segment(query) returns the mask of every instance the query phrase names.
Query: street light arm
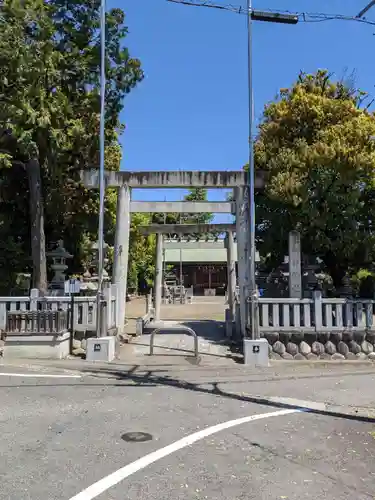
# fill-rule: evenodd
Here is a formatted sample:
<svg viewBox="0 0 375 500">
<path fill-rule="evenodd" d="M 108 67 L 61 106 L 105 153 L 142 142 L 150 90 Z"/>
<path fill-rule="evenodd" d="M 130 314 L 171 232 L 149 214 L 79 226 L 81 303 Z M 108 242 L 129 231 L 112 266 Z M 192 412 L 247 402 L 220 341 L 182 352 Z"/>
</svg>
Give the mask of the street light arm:
<svg viewBox="0 0 375 500">
<path fill-rule="evenodd" d="M 363 9 L 362 9 L 356 17 L 359 18 L 363 17 L 365 13 L 369 10 L 374 6 L 375 6 L 375 0 L 373 0 Z"/>
<path fill-rule="evenodd" d="M 251 9 L 251 19 L 257 21 L 270 22 L 282 24 L 296 24 L 300 21 L 298 15 L 290 14 L 276 13 L 272 12 L 262 11 Z"/>
</svg>

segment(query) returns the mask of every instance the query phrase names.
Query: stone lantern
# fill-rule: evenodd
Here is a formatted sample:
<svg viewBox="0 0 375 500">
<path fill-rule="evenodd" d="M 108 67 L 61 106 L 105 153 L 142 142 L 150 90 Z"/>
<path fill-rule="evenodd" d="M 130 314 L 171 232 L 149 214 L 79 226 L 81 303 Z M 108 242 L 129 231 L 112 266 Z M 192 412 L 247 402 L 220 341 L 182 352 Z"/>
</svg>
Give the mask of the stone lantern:
<svg viewBox="0 0 375 500">
<path fill-rule="evenodd" d="M 351 285 L 351 281 L 349 276 L 346 272 L 344 276 L 342 279 L 342 285 L 339 290 L 339 293 L 340 297 L 349 299 L 354 297 L 353 296 L 353 289 Z"/>
<path fill-rule="evenodd" d="M 24 293 L 29 294 L 31 286 L 31 273 L 27 273 L 26 272 L 22 273 L 17 273 L 17 288 L 23 292 L 21 293 Z"/>
<path fill-rule="evenodd" d="M 50 284 L 50 289 L 56 291 L 61 291 L 61 294 L 64 294 L 64 284 L 66 280 L 65 272 L 69 268 L 65 260 L 70 259 L 74 256 L 69 254 L 63 245 L 63 240 L 59 240 L 55 249 L 51 251 L 46 254 L 48 258 L 52 259 L 51 269 L 53 270 L 54 274 Z"/>
</svg>

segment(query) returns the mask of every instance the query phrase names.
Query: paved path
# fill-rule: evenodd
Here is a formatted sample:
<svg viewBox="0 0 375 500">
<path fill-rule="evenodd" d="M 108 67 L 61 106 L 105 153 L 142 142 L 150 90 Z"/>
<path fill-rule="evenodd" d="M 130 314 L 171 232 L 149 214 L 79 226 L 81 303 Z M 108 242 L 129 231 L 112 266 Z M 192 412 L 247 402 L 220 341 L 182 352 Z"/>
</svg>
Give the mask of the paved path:
<svg viewBox="0 0 375 500">
<path fill-rule="evenodd" d="M 161 309 L 161 319 L 166 320 L 175 320 L 179 321 L 188 320 L 212 320 L 223 321 L 226 307 L 225 303 L 225 299 L 222 295 L 217 297 L 194 297 L 192 304 L 162 304 Z M 132 326 L 132 320 L 133 320 L 145 313 L 146 308 L 145 299 L 142 297 L 128 302 L 126 308 L 126 315 Z"/>
<path fill-rule="evenodd" d="M 261 371 L 247 371 L 242 367 L 176 369 L 127 367 L 120 365 L 92 365 L 73 361 L 16 366 L 3 364 L 0 369 L 1 421 L 0 454 L 1 500 L 88 500 L 95 498 L 102 500 L 143 500 L 260 499 L 367 500 L 375 497 L 375 423 L 333 417 L 328 413 L 290 412 L 271 404 L 258 404 L 254 395 L 317 398 L 337 403 L 375 407 L 374 387 L 375 375 L 371 365 L 319 368 L 307 366 L 274 367 Z M 224 422 L 220 428 L 212 427 Z"/>
<path fill-rule="evenodd" d="M 191 357 L 194 343 L 192 337 L 181 329 L 181 327 L 192 328 L 197 334 L 199 338 L 199 351 L 201 355 L 201 362 L 205 364 L 216 363 L 226 364 L 234 358 L 225 339 L 225 328 L 224 319 L 225 301 L 224 297 L 195 297 L 193 304 L 176 304 L 162 305 L 161 312 L 161 317 L 168 329 L 163 329 L 155 338 L 155 356 L 172 356 L 182 358 L 179 362 L 188 363 L 192 360 L 186 358 Z M 134 337 L 130 343 L 123 346 L 120 350 L 119 360 L 130 362 L 149 355 L 150 334 L 145 334 L 141 337 Z M 127 303 L 127 316 L 129 322 L 126 329 L 127 334 L 135 333 L 135 322 L 137 318 L 145 313 L 145 302 L 143 298 Z"/>
</svg>

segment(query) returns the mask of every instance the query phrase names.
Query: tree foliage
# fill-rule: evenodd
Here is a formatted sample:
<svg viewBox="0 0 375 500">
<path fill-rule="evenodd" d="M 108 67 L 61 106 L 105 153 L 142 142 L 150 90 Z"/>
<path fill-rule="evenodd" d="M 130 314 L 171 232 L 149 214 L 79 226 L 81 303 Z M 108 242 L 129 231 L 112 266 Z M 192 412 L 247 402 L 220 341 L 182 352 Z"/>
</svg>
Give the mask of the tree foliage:
<svg viewBox="0 0 375 500">
<path fill-rule="evenodd" d="M 211 222 L 213 218 L 213 213 L 188 213 L 183 215 L 183 219 L 185 223 L 194 224 L 207 224 Z M 197 201 L 207 201 L 207 189 L 203 188 L 191 188 L 188 193 L 183 200 L 192 202 Z"/>
<path fill-rule="evenodd" d="M 335 82 L 327 72 L 321 70 L 314 74 L 301 74 L 292 88 L 281 90 L 278 99 L 266 106 L 255 147 L 256 167 L 265 171 L 267 176 L 265 191 L 257 195 L 257 237 L 261 252 L 269 257 L 270 266 L 285 254 L 289 230 L 296 229 L 301 232 L 303 249 L 306 253 L 320 257 L 327 267 L 335 283 L 339 283 L 346 269 L 358 269 L 374 259 L 375 171 L 375 143 L 370 138 L 375 135 L 375 115 L 362 107 L 364 93 L 350 89 L 343 82 Z"/>
<path fill-rule="evenodd" d="M 207 213 L 165 213 L 161 213 L 157 212 L 152 214 L 152 222 L 156 224 L 177 224 L 182 223 L 191 224 L 208 223 L 213 219 L 213 214 Z M 192 202 L 197 201 L 207 201 L 207 189 L 203 188 L 192 188 L 188 190 L 188 194 L 184 196 L 184 201 L 188 201 Z"/>
<path fill-rule="evenodd" d="M 28 201 L 30 197 L 30 190 L 25 179 L 26 172 L 20 167 L 31 159 L 38 160 L 40 168 L 42 199 L 44 203 L 46 241 L 52 243 L 63 237 L 67 247 L 75 256 L 73 266 L 79 270 L 82 261 L 83 242 L 89 238 L 95 241 L 97 232 L 98 192 L 85 189 L 80 183 L 79 170 L 99 165 L 99 83 L 100 57 L 99 14 L 100 0 L 57 0 L 48 3 L 41 0 L 5 0 L 1 6 L 0 57 L 0 129 L 12 131 L 11 136 L 4 134 L 0 140 L 0 176 L 1 182 L 0 237 L 3 247 L 0 258 L 14 263 L 13 270 L 25 271 L 30 263 L 30 230 Z M 143 77 L 139 61 L 130 57 L 124 43 L 127 34 L 124 11 L 112 8 L 106 15 L 107 33 L 106 148 L 106 169 L 119 170 L 121 158 L 119 139 L 124 127 L 120 119 L 124 97 Z M 106 240 L 113 245 L 116 196 L 109 190 L 106 201 Z M 0 279 L 8 285 L 12 279 L 9 267 Z"/>
</svg>

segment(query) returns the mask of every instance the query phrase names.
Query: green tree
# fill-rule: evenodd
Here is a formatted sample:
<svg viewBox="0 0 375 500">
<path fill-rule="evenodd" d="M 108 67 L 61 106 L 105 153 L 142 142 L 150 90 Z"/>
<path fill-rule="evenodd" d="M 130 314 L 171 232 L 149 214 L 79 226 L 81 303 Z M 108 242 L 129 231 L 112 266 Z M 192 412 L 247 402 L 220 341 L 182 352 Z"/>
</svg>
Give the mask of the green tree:
<svg viewBox="0 0 375 500">
<path fill-rule="evenodd" d="M 140 233 L 140 226 L 148 225 L 151 222 L 152 214 L 134 213 L 131 219 L 131 226 L 129 250 L 128 279 L 128 289 L 144 292 L 152 286 L 155 270 L 155 235 L 146 236 Z"/>
<path fill-rule="evenodd" d="M 214 216 L 212 213 L 182 213 L 181 218 L 182 222 L 188 224 L 207 224 L 211 222 Z M 184 198 L 185 201 L 193 202 L 196 201 L 207 201 L 207 189 L 203 188 L 191 188 L 188 193 Z M 187 235 L 196 238 L 200 238 L 211 237 L 214 235 L 210 234 L 197 234 Z"/>
<path fill-rule="evenodd" d="M 0 173 L 2 189 L 10 188 L 2 199 L 0 233 L 3 242 L 7 239 L 5 256 L 23 267 L 27 262 L 31 247 L 25 243 L 25 236 L 30 229 L 24 221 L 31 215 L 31 236 L 34 274 L 34 284 L 43 290 L 46 286 L 44 228 L 47 241 L 52 242 L 63 237 L 75 257 L 74 267 L 80 267 L 81 245 L 88 238 L 97 239 L 98 192 L 84 189 L 80 182 L 79 170 L 99 165 L 99 83 L 100 39 L 98 35 L 100 1 L 57 0 L 53 2 L 38 0 L 6 0 L 2 5 L 0 44 L 0 127 L 4 130 L 12 129 L 12 134 L 4 134 L 0 140 Z M 121 154 L 118 138 L 123 130 L 120 118 L 124 97 L 143 77 L 139 61 L 131 58 L 123 43 L 127 33 L 124 13 L 119 9 L 112 9 L 107 15 L 106 168 L 115 170 L 119 169 Z M 106 240 L 113 244 L 116 196 L 109 190 L 106 201 Z M 22 215 L 15 225 L 12 195 L 20 191 L 22 199 L 17 199 L 17 210 Z M 23 164 L 30 184 L 26 190 L 22 173 L 18 170 Z M 30 209 L 24 199 L 30 199 Z M 11 228 L 11 237 L 6 231 Z"/>
<path fill-rule="evenodd" d="M 207 213 L 153 213 L 151 217 L 152 223 L 159 224 L 205 224 L 211 222 L 213 218 L 213 214 Z M 190 188 L 188 194 L 184 196 L 184 201 L 188 201 L 192 202 L 197 201 L 207 201 L 207 189 L 203 188 Z"/>
<path fill-rule="evenodd" d="M 183 214 L 183 218 L 186 223 L 193 224 L 207 224 L 211 222 L 213 218 L 213 213 L 190 213 L 192 214 L 187 213 L 188 214 Z M 193 202 L 196 201 L 207 201 L 207 189 L 203 188 L 191 188 L 188 193 L 184 198 L 185 201 Z"/>
<path fill-rule="evenodd" d="M 53 19 L 56 27 L 58 50 L 65 54 L 63 86 L 71 101 L 74 114 L 71 118 L 73 129 L 65 149 L 61 154 L 61 171 L 60 176 L 65 178 L 62 189 L 51 179 L 48 188 L 51 197 L 50 210 L 48 214 L 49 228 L 49 238 L 52 242 L 59 237 L 58 231 L 63 232 L 64 239 L 75 243 L 76 249 L 72 248 L 74 255 L 78 254 L 83 232 L 88 232 L 94 240 L 97 236 L 97 216 L 99 208 L 99 197 L 97 191 L 84 189 L 79 180 L 79 173 L 81 169 L 99 165 L 99 134 L 100 38 L 97 33 L 100 26 L 100 0 L 85 2 L 74 0 L 56 0 Z M 143 77 L 139 59 L 132 58 L 124 44 L 128 31 L 125 25 L 125 13 L 120 9 L 111 9 L 106 15 L 106 117 L 105 128 L 106 150 L 105 168 L 109 170 L 119 170 L 121 161 L 121 149 L 118 138 L 125 128 L 120 119 L 124 98 Z M 108 190 L 105 202 L 105 239 L 111 246 L 114 242 L 116 199 L 115 192 Z M 55 210 L 56 205 L 66 208 L 61 212 Z M 75 265 L 80 265 L 76 260 Z"/>
<path fill-rule="evenodd" d="M 256 195 L 258 244 L 263 255 L 268 255 L 271 267 L 286 253 L 288 231 L 295 229 L 301 231 L 303 250 L 307 253 L 322 258 L 336 285 L 340 284 L 346 269 L 358 269 L 374 259 L 375 171 L 375 144 L 370 138 L 375 135 L 375 119 L 373 114 L 361 106 L 365 93 L 350 89 L 343 82 L 335 82 L 327 72 L 321 70 L 314 74 L 301 74 L 292 88 L 281 90 L 278 99 L 266 106 L 255 147 L 256 167 L 267 172 L 267 181 L 265 191 Z"/>
<path fill-rule="evenodd" d="M 0 117 L 3 133 L 1 137 L 1 148 L 3 152 L 2 168 L 23 167 L 28 181 L 28 189 L 31 239 L 31 250 L 33 265 L 33 286 L 37 287 L 44 293 L 47 288 L 47 281 L 44 226 L 44 202 L 42 190 L 41 165 L 48 160 L 46 142 L 51 138 L 55 146 L 59 141 L 58 133 L 49 138 L 53 121 L 56 126 L 53 131 L 58 130 L 64 110 L 64 104 L 59 93 L 52 93 L 51 81 L 59 75 L 56 69 L 57 59 L 53 49 L 53 28 L 51 20 L 44 12 L 49 9 L 37 0 L 24 3 L 13 1 L 2 4 L 0 44 L 1 69 L 0 84 Z M 15 221 L 10 214 L 8 221 L 13 229 Z"/>
</svg>

